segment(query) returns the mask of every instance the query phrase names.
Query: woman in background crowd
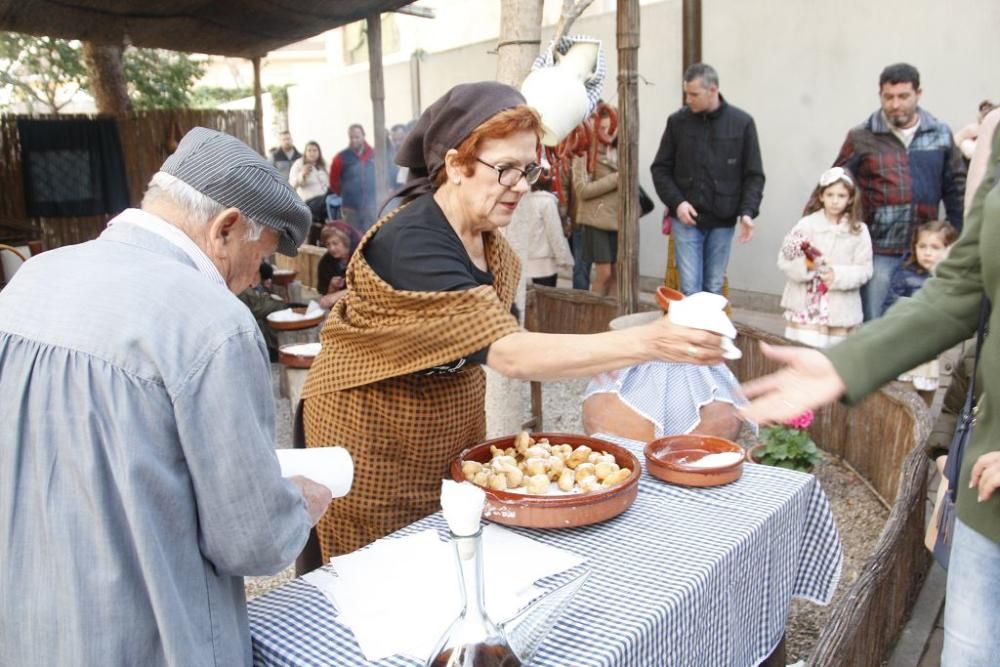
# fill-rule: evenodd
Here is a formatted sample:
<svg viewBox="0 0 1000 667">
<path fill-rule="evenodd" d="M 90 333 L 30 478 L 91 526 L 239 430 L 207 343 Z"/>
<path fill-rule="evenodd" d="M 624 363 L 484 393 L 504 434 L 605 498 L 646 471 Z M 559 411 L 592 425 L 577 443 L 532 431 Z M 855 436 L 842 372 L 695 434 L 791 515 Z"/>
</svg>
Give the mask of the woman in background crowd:
<svg viewBox="0 0 1000 667">
<path fill-rule="evenodd" d="M 337 220 L 329 222 L 324 226 L 320 235 L 320 243 L 328 251 L 320 260 L 317 269 L 317 289 L 321 294 L 320 305 L 329 310 L 346 292 L 346 282 L 345 278 L 347 266 L 359 239 L 355 230 L 345 222 Z"/>
<path fill-rule="evenodd" d="M 563 231 L 562 222 L 559 214 L 557 197 L 549 190 L 550 182 L 541 178 L 532 186 L 532 190 L 523 197 L 514 213 L 510 229 L 520 234 L 525 241 L 527 261 L 525 267 L 526 278 L 535 284 L 552 287 L 556 287 L 559 269 L 571 270 L 574 262 L 568 243 Z"/>
<path fill-rule="evenodd" d="M 308 242 L 314 244 L 326 217 L 325 199 L 328 188 L 327 168 L 318 143 L 314 141 L 310 141 L 305 145 L 304 154 L 292 164 L 289 175 L 290 183 L 309 208 L 313 219 L 313 226 Z"/>
<path fill-rule="evenodd" d="M 610 144 L 598 140 L 598 156 L 592 172 L 589 168 L 587 155 L 575 157 L 572 166 L 573 182 L 573 194 L 576 203 L 577 223 L 584 226 L 583 237 L 582 260 L 595 266 L 595 273 L 590 289 L 601 297 L 616 293 L 615 263 L 617 258 L 618 226 L 618 192 L 619 178 L 616 133 Z M 611 127 L 611 117 L 606 112 L 599 117 L 599 135 L 608 135 Z"/>
</svg>

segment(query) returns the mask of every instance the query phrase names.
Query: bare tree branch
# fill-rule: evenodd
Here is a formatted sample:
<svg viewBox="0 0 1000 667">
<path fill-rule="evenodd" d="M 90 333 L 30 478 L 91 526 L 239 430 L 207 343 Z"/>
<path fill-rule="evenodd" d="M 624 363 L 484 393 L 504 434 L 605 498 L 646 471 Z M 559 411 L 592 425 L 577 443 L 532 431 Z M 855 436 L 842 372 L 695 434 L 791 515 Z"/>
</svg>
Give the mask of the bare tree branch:
<svg viewBox="0 0 1000 667">
<path fill-rule="evenodd" d="M 567 34 L 568 30 L 579 16 L 592 4 L 593 0 L 563 0 L 563 4 L 560 18 L 556 25 L 553 42 L 556 43 Z"/>
</svg>

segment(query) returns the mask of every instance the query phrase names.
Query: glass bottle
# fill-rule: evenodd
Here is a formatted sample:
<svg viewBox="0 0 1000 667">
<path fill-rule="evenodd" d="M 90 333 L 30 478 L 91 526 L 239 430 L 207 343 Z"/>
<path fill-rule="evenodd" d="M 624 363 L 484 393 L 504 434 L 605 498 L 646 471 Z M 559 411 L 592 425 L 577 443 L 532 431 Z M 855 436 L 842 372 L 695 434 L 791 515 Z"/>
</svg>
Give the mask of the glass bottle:
<svg viewBox="0 0 1000 667">
<path fill-rule="evenodd" d="M 510 646 L 500 629 L 489 619 L 484 606 L 484 584 L 482 568 L 482 529 L 473 535 L 463 536 L 452 534 L 458 565 L 463 602 L 463 610 L 439 641 L 425 667 L 521 667 L 522 663 Z"/>
</svg>

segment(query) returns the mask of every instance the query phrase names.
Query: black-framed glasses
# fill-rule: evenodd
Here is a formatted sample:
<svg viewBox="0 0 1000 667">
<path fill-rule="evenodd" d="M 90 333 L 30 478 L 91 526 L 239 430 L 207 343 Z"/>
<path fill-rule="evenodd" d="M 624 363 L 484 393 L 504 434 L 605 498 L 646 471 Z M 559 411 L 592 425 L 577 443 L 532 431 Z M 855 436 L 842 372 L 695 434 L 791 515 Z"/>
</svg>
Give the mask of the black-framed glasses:
<svg viewBox="0 0 1000 667">
<path fill-rule="evenodd" d="M 539 164 L 530 164 L 523 170 L 517 167 L 502 165 L 494 165 L 486 162 L 479 158 L 475 158 L 478 162 L 496 171 L 498 176 L 498 183 L 505 187 L 511 188 L 517 185 L 521 178 L 523 177 L 529 185 L 534 185 L 541 176 L 543 169 Z"/>
</svg>

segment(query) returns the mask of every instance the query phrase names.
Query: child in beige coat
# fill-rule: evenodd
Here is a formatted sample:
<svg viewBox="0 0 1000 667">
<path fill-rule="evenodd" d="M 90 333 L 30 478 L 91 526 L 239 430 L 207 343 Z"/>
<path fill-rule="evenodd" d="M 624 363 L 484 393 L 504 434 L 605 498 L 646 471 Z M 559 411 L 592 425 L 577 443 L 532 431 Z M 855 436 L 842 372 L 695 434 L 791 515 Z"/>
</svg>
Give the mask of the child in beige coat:
<svg viewBox="0 0 1000 667">
<path fill-rule="evenodd" d="M 807 207 L 807 216 L 801 219 L 786 236 L 778 257 L 778 266 L 788 278 L 781 302 L 786 322 L 785 337 L 816 347 L 825 347 L 841 340 L 863 321 L 860 289 L 873 274 L 872 246 L 867 226 L 858 219 L 858 199 L 856 187 L 849 173 L 841 167 L 833 167 L 822 174 Z"/>
</svg>

